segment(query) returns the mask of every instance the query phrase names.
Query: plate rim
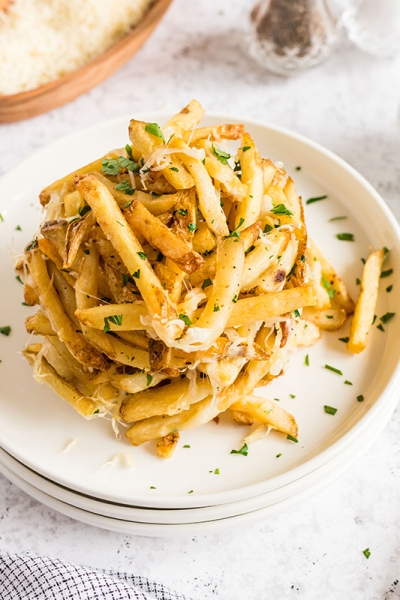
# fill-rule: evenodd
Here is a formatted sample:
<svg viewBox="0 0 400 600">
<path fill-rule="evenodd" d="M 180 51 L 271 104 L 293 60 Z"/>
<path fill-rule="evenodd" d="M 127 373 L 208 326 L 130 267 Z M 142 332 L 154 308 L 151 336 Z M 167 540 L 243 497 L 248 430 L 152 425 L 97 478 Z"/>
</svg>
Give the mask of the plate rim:
<svg viewBox="0 0 400 600">
<path fill-rule="evenodd" d="M 228 491 L 196 495 L 189 498 L 164 496 L 154 497 L 151 501 L 148 495 L 142 494 L 135 495 L 136 502 L 145 506 L 152 502 L 154 508 L 160 507 L 171 508 L 190 508 L 232 502 L 226 498 L 233 495 L 237 501 L 265 493 L 260 488 L 269 484 L 268 489 L 274 489 L 282 485 L 292 472 L 300 473 L 299 478 L 316 468 L 334 456 L 350 442 L 350 438 L 361 433 L 380 410 L 389 403 L 391 398 L 400 388 L 400 362 L 385 385 L 383 392 L 352 428 L 327 448 L 306 461 L 272 478 Z M 209 111 L 206 116 L 212 119 L 224 120 L 228 119 L 237 122 L 275 132 L 289 139 L 294 139 L 323 155 L 342 169 L 366 189 L 388 221 L 397 240 L 400 244 L 400 226 L 389 208 L 375 188 L 353 167 L 343 159 L 317 142 L 287 128 L 275 125 L 262 120 L 242 119 L 227 114 Z M 121 115 L 77 130 L 59 138 L 37 150 L 0 177 L 0 188 L 5 185 L 31 162 L 37 161 L 43 154 L 69 143 L 77 137 L 102 129 L 129 122 L 130 116 Z M 144 119 L 151 114 L 151 118 L 159 120 L 171 117 L 171 111 L 142 111 L 135 116 Z M 15 452 L 0 440 L 0 442 L 10 454 L 26 465 L 33 464 L 32 469 L 46 476 L 43 469 L 28 460 L 22 460 L 17 447 Z M 72 487 L 59 478 L 61 485 Z M 13 199 L 7 198 L 5 202 L 6 206 Z M 77 490 L 84 491 L 77 486 Z"/>
</svg>

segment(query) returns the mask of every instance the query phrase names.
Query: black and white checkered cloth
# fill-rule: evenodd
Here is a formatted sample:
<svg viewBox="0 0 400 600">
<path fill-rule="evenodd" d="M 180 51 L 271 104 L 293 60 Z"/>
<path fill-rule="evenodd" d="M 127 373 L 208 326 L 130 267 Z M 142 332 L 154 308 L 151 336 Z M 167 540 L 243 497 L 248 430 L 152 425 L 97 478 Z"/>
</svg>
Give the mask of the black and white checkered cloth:
<svg viewBox="0 0 400 600">
<path fill-rule="evenodd" d="M 30 552 L 19 554 L 11 554 L 0 551 L 0 600 L 189 600 L 189 598 L 173 591 L 160 584 L 152 582 L 143 577 L 116 572 L 110 570 L 104 571 L 79 566 L 62 560 L 39 556 Z"/>
</svg>

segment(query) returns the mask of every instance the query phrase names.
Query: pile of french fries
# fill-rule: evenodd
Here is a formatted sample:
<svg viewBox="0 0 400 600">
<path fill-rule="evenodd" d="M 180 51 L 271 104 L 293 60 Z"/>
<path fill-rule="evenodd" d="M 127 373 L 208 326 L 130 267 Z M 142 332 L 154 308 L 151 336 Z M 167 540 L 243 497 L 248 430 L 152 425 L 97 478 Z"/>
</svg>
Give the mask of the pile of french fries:
<svg viewBox="0 0 400 600">
<path fill-rule="evenodd" d="M 283 373 L 291 348 L 313 344 L 320 338 L 321 330 L 339 329 L 356 308 L 342 280 L 308 237 L 302 203 L 291 178 L 270 160 L 261 158 L 253 139 L 240 123 L 197 128 L 205 112 L 197 101 L 193 101 L 163 126 L 132 120 L 128 128 L 131 143 L 47 186 L 39 196 L 46 213 L 38 235 L 30 242 L 16 268 L 24 282 L 24 303 L 41 307 L 25 321 L 28 333 L 44 336 L 44 341 L 28 345 L 23 354 L 33 366 L 36 381 L 47 383 L 85 418 L 110 415 L 114 422 L 128 423 L 127 437 L 134 446 L 157 439 L 157 455 L 170 457 L 179 442 L 179 432 L 209 422 L 228 409 L 237 424 L 260 425 L 246 441 L 258 440 L 271 428 L 297 439 L 298 430 L 295 418 L 276 403 L 253 394 L 255 389 Z M 226 148 L 236 140 L 236 156 L 231 157 Z"/>
</svg>

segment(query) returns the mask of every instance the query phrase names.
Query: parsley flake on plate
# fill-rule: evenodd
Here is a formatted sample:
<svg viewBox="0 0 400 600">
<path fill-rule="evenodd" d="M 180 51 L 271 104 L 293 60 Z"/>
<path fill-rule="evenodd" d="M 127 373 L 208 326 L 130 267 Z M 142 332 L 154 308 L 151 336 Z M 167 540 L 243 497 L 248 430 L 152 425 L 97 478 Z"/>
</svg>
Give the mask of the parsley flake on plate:
<svg viewBox="0 0 400 600">
<path fill-rule="evenodd" d="M 327 195 L 323 195 L 323 196 L 314 197 L 310 198 L 306 201 L 306 204 L 310 204 L 327 199 L 328 197 Z"/>
<path fill-rule="evenodd" d="M 240 450 L 238 450 L 232 449 L 230 453 L 231 454 L 240 454 L 244 456 L 247 456 L 248 454 L 248 446 L 245 442 L 244 444 Z"/>
<path fill-rule="evenodd" d="M 335 415 L 338 409 L 327 405 L 324 405 L 324 409 L 326 413 L 331 415 Z"/>
</svg>

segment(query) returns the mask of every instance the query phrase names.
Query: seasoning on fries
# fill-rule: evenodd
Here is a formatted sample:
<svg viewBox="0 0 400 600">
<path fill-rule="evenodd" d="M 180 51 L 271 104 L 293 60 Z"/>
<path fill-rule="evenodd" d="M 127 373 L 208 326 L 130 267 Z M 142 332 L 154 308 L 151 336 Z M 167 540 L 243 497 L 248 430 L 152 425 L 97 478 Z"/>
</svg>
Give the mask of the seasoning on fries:
<svg viewBox="0 0 400 600">
<path fill-rule="evenodd" d="M 46 383 L 86 418 L 108 415 L 130 425 L 126 436 L 135 445 L 157 439 L 157 455 L 169 458 L 179 444 L 179 431 L 202 425 L 230 409 L 233 421 L 246 425 L 256 423 L 258 433 L 245 439 L 260 440 L 271 428 L 297 439 L 298 430 L 295 418 L 275 403 L 255 395 L 253 390 L 283 373 L 291 350 L 297 346 L 314 344 L 324 330 L 339 329 L 354 310 L 354 303 L 342 280 L 308 237 L 301 198 L 283 168 L 260 156 L 254 140 L 240 123 L 197 128 L 205 112 L 195 99 L 164 126 L 132 120 L 129 126 L 130 144 L 116 150 L 44 188 L 39 199 L 47 212 L 38 237 L 26 246 L 24 264 L 17 267 L 24 282 L 26 303 L 39 306 L 37 313 L 26 320 L 27 332 L 43 336 L 43 343 L 31 344 L 23 351 L 38 381 Z M 353 353 L 364 349 L 375 306 L 383 251 L 373 252 L 366 264 L 348 346 Z M 229 150 L 236 140 L 236 151 Z"/>
</svg>

